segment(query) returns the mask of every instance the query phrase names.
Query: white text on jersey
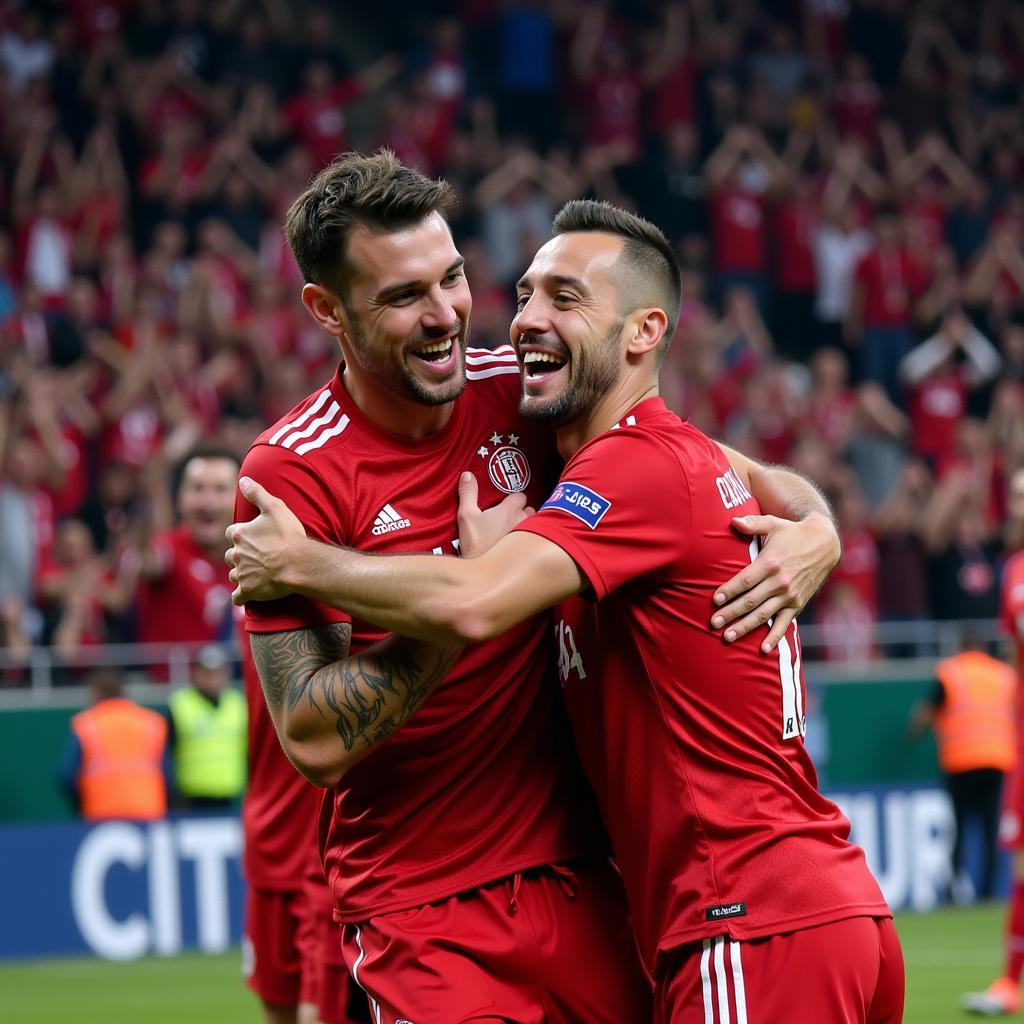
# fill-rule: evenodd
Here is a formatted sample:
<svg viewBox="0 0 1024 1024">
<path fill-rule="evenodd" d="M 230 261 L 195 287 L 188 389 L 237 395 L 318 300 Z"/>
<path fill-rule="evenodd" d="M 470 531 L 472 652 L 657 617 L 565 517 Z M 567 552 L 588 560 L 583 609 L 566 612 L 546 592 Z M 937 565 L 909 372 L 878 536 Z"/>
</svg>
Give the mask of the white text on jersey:
<svg viewBox="0 0 1024 1024">
<path fill-rule="evenodd" d="M 716 485 L 724 506 L 728 510 L 738 507 L 751 499 L 751 494 L 737 476 L 734 469 L 730 468 L 723 476 L 716 478 Z"/>
</svg>

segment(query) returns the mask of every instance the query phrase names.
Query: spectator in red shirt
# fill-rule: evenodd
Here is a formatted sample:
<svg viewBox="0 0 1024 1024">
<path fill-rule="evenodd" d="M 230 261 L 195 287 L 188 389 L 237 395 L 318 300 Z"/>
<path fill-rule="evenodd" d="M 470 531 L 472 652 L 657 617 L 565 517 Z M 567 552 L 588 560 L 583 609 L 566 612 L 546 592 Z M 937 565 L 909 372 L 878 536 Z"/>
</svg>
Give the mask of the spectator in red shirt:
<svg viewBox="0 0 1024 1024">
<path fill-rule="evenodd" d="M 846 324 L 846 333 L 849 340 L 860 344 L 862 377 L 882 385 L 893 400 L 899 403 L 901 390 L 898 375 L 899 364 L 913 345 L 912 320 L 913 302 L 928 286 L 924 273 L 911 258 L 904 243 L 902 225 L 891 211 L 882 208 L 874 217 L 875 246 L 860 261 L 855 272 L 854 287 Z"/>
<path fill-rule="evenodd" d="M 715 268 L 717 272 L 719 293 L 723 294 L 734 285 L 744 285 L 753 291 L 762 310 L 767 306 L 767 232 L 764 197 L 786 180 L 787 169 L 758 130 L 742 125 L 734 125 L 708 159 L 705 170 L 711 193 L 711 231 Z"/>
<path fill-rule="evenodd" d="M 962 309 L 955 307 L 946 313 L 937 332 L 910 352 L 900 363 L 899 374 L 908 391 L 912 449 L 934 469 L 953 453 L 958 425 L 966 413 L 969 391 L 984 386 L 998 375 L 1002 363 L 997 349 L 968 319 Z"/>
<path fill-rule="evenodd" d="M 832 587 L 844 584 L 852 589 L 861 605 L 877 618 L 879 564 L 877 543 L 869 525 L 869 510 L 863 494 L 854 479 L 848 479 L 835 500 L 835 505 L 843 551 L 840 561 L 822 591 L 822 604 L 826 607 L 830 603 Z"/>
<path fill-rule="evenodd" d="M 141 642 L 208 643 L 228 636 L 231 628 L 231 586 L 223 556 L 227 548 L 225 530 L 232 520 L 235 486 L 239 463 L 236 453 L 215 446 L 197 447 L 183 461 L 176 503 L 180 524 L 142 544 L 139 553 L 138 637 Z"/>
<path fill-rule="evenodd" d="M 858 402 L 857 395 L 849 385 L 849 368 L 844 354 L 836 347 L 820 348 L 813 356 L 810 365 L 811 378 L 808 399 L 807 420 L 813 434 L 823 442 L 835 456 L 844 452 L 855 425 Z"/>
<path fill-rule="evenodd" d="M 132 591 L 114 578 L 104 558 L 96 553 L 91 534 L 86 524 L 77 519 L 67 519 L 57 529 L 51 556 L 40 570 L 38 586 L 51 643 L 63 654 L 73 656 L 81 646 L 101 644 L 109 640 L 105 615 L 123 613 L 129 605 Z"/>
<path fill-rule="evenodd" d="M 303 90 L 289 100 L 285 107 L 285 118 L 292 135 L 305 147 L 313 161 L 315 170 L 324 166 L 345 149 L 347 121 L 344 107 L 355 99 L 384 85 L 398 73 L 401 65 L 397 58 L 389 55 L 374 62 L 353 77 L 337 81 L 331 66 L 325 59 L 312 60 L 306 65 L 303 75 Z"/>
<path fill-rule="evenodd" d="M 846 59 L 842 75 L 833 92 L 832 114 L 839 133 L 841 137 L 855 136 L 871 146 L 876 142 L 878 116 L 881 105 L 881 90 L 871 76 L 870 66 L 863 56 L 857 53 L 850 53 Z"/>
<path fill-rule="evenodd" d="M 781 352 L 803 363 L 819 343 L 816 330 L 815 305 L 817 283 L 814 246 L 820 219 L 820 210 L 813 179 L 797 172 L 781 195 L 774 211 L 773 260 L 776 294 L 775 300 L 776 328 L 775 335 Z"/>
<path fill-rule="evenodd" d="M 630 50 L 631 41 L 621 26 L 611 23 L 606 7 L 596 4 L 586 6 L 572 43 L 571 60 L 584 112 L 584 145 L 588 151 L 610 151 L 616 164 L 632 164 L 641 157 L 643 137 L 643 100 L 645 91 L 663 79 L 678 59 L 685 42 L 685 34 L 681 29 L 683 18 L 678 5 L 668 5 L 665 30 L 659 36 L 660 45 L 656 51 L 646 53 L 643 60 L 637 62 Z"/>
</svg>

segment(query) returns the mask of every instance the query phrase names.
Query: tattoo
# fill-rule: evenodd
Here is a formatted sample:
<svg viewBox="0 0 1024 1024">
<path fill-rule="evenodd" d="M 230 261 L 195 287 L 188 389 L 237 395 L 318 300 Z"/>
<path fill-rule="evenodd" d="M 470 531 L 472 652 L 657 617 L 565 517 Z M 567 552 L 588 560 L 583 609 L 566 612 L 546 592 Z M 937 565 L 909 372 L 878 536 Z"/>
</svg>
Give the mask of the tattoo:
<svg viewBox="0 0 1024 1024">
<path fill-rule="evenodd" d="M 276 719 L 280 712 L 295 713 L 304 700 L 307 709 L 332 725 L 347 752 L 359 746 L 370 748 L 386 739 L 412 716 L 456 661 L 461 648 L 394 639 L 391 650 L 349 657 L 351 625 L 346 622 L 284 632 L 250 635 L 251 648 L 269 709 Z"/>
</svg>

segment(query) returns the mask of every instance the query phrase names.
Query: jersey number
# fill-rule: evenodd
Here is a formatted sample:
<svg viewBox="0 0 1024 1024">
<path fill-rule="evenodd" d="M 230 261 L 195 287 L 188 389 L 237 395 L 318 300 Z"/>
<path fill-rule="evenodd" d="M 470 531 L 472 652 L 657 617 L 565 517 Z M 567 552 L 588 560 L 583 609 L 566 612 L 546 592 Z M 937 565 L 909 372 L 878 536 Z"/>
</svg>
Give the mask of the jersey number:
<svg viewBox="0 0 1024 1024">
<path fill-rule="evenodd" d="M 786 740 L 804 736 L 806 731 L 806 717 L 804 695 L 800 671 L 801 663 L 801 654 L 797 623 L 795 619 L 791 626 L 779 641 L 777 649 L 782 695 L 782 739 Z M 749 543 L 749 552 L 751 563 L 755 560 L 760 550 L 758 541 L 756 537 Z M 772 619 L 767 621 L 770 628 Z"/>
<path fill-rule="evenodd" d="M 563 685 L 567 682 L 571 670 L 575 669 L 580 680 L 586 679 L 587 675 L 583 665 L 582 659 L 576 646 L 572 629 L 561 620 L 555 627 L 558 650 L 558 666 Z"/>
</svg>

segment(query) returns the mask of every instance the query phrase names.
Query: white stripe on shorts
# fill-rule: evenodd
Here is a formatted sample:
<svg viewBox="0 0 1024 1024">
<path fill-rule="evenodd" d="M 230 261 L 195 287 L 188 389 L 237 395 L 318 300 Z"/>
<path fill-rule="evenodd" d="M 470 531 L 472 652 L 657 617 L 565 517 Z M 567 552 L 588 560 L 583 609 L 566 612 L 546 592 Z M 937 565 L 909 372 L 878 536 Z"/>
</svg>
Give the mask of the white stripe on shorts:
<svg viewBox="0 0 1024 1024">
<path fill-rule="evenodd" d="M 741 944 L 724 936 L 703 940 L 700 962 L 701 983 L 704 1015 L 704 1024 L 748 1024 L 745 988 L 741 958 Z M 729 989 L 732 988 L 735 1007 L 735 1022 L 733 1022 L 729 999 Z M 725 966 L 725 953 L 727 943 L 729 948 L 730 968 Z M 711 975 L 712 963 L 714 967 L 714 980 Z"/>
<path fill-rule="evenodd" d="M 375 1024 L 381 1024 L 381 1011 L 379 1006 L 359 979 L 358 974 L 359 968 L 366 956 L 365 950 L 362 944 L 361 937 L 361 932 L 359 926 L 353 926 L 355 934 L 355 941 L 360 953 L 352 967 L 352 976 L 357 985 L 362 989 L 367 996 L 375 1019 Z"/>
<path fill-rule="evenodd" d="M 745 988 L 741 960 L 741 944 L 733 940 L 730 944 L 730 951 L 737 1016 L 736 1024 L 748 1024 L 747 1011 L 745 997 Z"/>
<path fill-rule="evenodd" d="M 703 943 L 703 947 L 700 964 L 705 1024 L 714 1024 L 714 1009 L 709 966 L 710 958 L 711 940 L 705 939 Z"/>
<path fill-rule="evenodd" d="M 714 963 L 716 975 L 719 1018 L 720 1024 L 731 1024 L 731 1016 L 729 1008 L 727 977 L 724 966 L 724 952 L 726 939 L 723 935 L 714 939 Z"/>
</svg>

